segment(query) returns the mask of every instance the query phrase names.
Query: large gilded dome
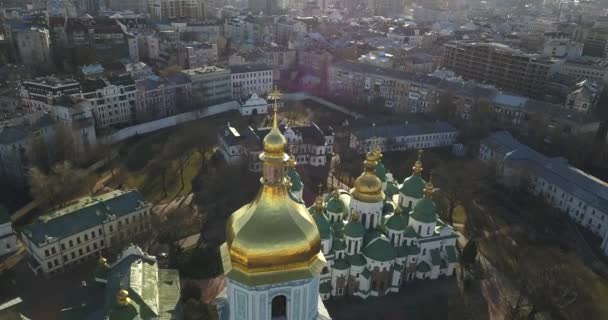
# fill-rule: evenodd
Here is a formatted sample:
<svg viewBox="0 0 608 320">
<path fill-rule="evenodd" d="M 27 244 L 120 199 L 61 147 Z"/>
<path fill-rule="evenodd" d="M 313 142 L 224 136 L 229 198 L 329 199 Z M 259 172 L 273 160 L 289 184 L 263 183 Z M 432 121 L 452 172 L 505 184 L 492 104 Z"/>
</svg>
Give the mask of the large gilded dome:
<svg viewBox="0 0 608 320">
<path fill-rule="evenodd" d="M 290 199 L 284 181 L 284 168 L 287 157 L 284 153 L 284 138 L 276 126 L 276 114 L 273 128 L 264 140 L 264 153 L 260 156 L 264 163 L 263 185 L 255 199 L 232 214 L 227 223 L 226 236 L 226 243 L 222 248 L 222 259 L 227 277 L 240 283 L 252 286 L 309 278 L 313 277 L 321 271 L 325 264 L 321 248 L 320 236 L 315 222 L 304 205 L 296 203 Z M 272 146 L 265 145 L 272 142 Z"/>
<path fill-rule="evenodd" d="M 366 155 L 366 159 L 364 163 L 365 169 L 362 175 L 357 178 L 355 182 L 354 187 L 351 191 L 352 196 L 361 202 L 372 203 L 380 202 L 384 200 L 385 196 L 382 190 L 382 182 L 375 173 L 378 158 L 376 153 L 371 152 Z"/>
</svg>

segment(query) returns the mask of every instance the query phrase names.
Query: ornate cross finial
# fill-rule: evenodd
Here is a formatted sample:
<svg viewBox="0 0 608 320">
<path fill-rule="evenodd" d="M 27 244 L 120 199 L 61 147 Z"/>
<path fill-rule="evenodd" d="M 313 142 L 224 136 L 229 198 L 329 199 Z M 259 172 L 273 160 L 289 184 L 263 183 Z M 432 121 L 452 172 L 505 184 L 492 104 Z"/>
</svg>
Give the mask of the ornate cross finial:
<svg viewBox="0 0 608 320">
<path fill-rule="evenodd" d="M 321 195 L 322 195 L 323 189 L 323 184 L 321 183 L 319 183 L 318 188 L 318 194 Z"/>
<path fill-rule="evenodd" d="M 273 119 L 273 127 L 278 127 L 278 122 L 277 118 L 278 108 L 277 100 L 280 96 L 280 93 L 278 89 L 278 86 L 275 86 L 273 92 L 269 94 L 269 97 L 274 100 L 273 107 L 274 116 Z"/>
<path fill-rule="evenodd" d="M 422 153 L 423 155 L 424 151 L 423 149 L 418 149 L 418 161 L 422 160 L 421 159 Z"/>
</svg>

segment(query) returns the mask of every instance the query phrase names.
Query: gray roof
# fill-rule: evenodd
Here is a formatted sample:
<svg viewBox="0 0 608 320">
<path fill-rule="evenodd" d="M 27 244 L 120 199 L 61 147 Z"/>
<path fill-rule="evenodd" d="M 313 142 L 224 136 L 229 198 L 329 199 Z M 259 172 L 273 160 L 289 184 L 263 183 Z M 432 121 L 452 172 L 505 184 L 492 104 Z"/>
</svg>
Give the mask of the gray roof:
<svg viewBox="0 0 608 320">
<path fill-rule="evenodd" d="M 403 136 L 440 133 L 457 132 L 457 129 L 446 122 L 422 122 L 418 123 L 398 124 L 389 125 L 373 126 L 357 129 L 352 133 L 360 139 L 367 139 L 373 137 L 384 137 L 389 138 Z"/>
<path fill-rule="evenodd" d="M 145 199 L 137 191 L 131 190 L 126 191 L 120 190 L 116 190 L 99 196 L 81 198 L 77 200 L 69 206 L 40 217 L 37 221 L 24 227 L 23 234 L 35 243 L 44 243 L 46 238 L 50 238 L 61 239 L 69 236 L 100 225 L 113 216 L 117 218 L 132 213 L 142 206 L 146 204 Z"/>
<path fill-rule="evenodd" d="M 438 85 L 442 80 L 438 78 L 427 75 L 421 75 L 409 72 L 392 69 L 376 67 L 372 65 L 360 63 L 356 63 L 347 61 L 337 61 L 331 67 L 334 68 L 366 74 L 373 74 L 384 77 L 388 77 L 403 80 L 417 81 L 420 84 L 427 84 Z"/>
<path fill-rule="evenodd" d="M 271 70 L 273 69 L 269 66 L 264 64 L 246 64 L 242 65 L 234 65 L 229 67 L 231 73 L 240 73 L 255 72 L 260 71 Z"/>
<path fill-rule="evenodd" d="M 487 138 L 483 139 L 481 143 L 487 146 L 500 154 L 504 154 L 504 160 L 524 165 L 535 175 L 542 178 L 552 184 L 590 205 L 598 209 L 608 208 L 608 184 L 601 180 L 569 165 L 565 159 L 560 157 L 552 158 L 546 156 L 532 149 L 516 140 L 509 132 L 501 131 L 493 134 Z"/>
</svg>

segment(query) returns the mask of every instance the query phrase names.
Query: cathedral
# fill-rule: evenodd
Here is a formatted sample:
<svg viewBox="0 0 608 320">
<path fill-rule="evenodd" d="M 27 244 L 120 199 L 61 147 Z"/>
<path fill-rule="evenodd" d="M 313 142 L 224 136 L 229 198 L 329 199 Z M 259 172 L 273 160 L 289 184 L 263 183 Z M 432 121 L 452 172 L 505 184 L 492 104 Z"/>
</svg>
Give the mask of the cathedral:
<svg viewBox="0 0 608 320">
<path fill-rule="evenodd" d="M 455 246 L 457 236 L 452 228 L 439 220 L 435 203 L 432 198 L 436 188 L 421 177 L 422 165 L 419 157 L 414 166 L 412 175 L 399 185 L 386 170 L 381 162 L 382 155 L 379 150 L 368 153 L 364 162 L 365 169 L 351 190 L 337 190 L 324 197 L 320 194 L 308 210 L 302 200 L 303 183 L 296 169 L 296 160 L 285 153 L 287 141 L 279 129 L 275 105 L 273 126 L 263 140 L 261 187 L 256 198 L 232 214 L 226 226 L 226 241 L 220 248 L 227 286 L 224 296 L 217 299 L 220 319 L 238 320 L 243 319 L 330 319 L 321 300 L 348 295 L 364 298 L 398 292 L 404 283 L 418 279 L 435 279 L 453 274 L 457 258 Z"/>
</svg>

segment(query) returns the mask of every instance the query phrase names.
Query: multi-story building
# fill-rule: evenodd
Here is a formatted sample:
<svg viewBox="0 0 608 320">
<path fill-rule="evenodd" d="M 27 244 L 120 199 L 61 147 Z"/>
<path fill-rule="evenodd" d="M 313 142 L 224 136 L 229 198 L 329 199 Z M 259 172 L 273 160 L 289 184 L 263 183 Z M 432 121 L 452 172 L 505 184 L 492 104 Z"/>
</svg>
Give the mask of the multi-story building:
<svg viewBox="0 0 608 320">
<path fill-rule="evenodd" d="M 39 142 L 47 146 L 49 157 L 54 153 L 52 148 L 55 144 L 55 130 L 57 122 L 53 117 L 45 113 L 38 112 L 36 113 L 31 113 L 21 117 L 11 119 L 0 124 L 0 175 L 4 181 L 11 181 L 15 186 L 22 187 L 27 185 L 28 177 L 28 173 L 31 163 L 30 157 L 33 146 Z"/>
<path fill-rule="evenodd" d="M 13 252 L 17 251 L 17 236 L 12 226 L 11 220 L 7 210 L 4 206 L 0 205 L 0 257 L 4 256 Z"/>
<path fill-rule="evenodd" d="M 598 104 L 600 95 L 604 88 L 604 86 L 593 81 L 589 80 L 584 80 L 584 81 L 577 83 L 575 87 L 570 91 L 566 99 L 566 103 L 562 106 L 566 109 L 584 113 L 588 113 L 594 110 Z"/>
<path fill-rule="evenodd" d="M 196 23 L 203 21 L 205 18 L 205 9 L 203 0 L 149 0 L 149 13 L 152 18 L 165 21 L 170 20 L 185 20 L 189 22 Z"/>
<path fill-rule="evenodd" d="M 580 81 L 587 79 L 606 85 L 608 84 L 608 59 L 598 58 L 583 57 L 576 59 L 564 60 L 556 62 L 552 67 L 549 74 L 558 74 Z"/>
<path fill-rule="evenodd" d="M 535 194 L 545 199 L 548 203 L 564 212 L 570 218 L 600 237 L 602 241 L 601 248 L 608 256 L 608 187 L 606 183 L 597 178 L 569 165 L 563 157 L 551 158 L 539 153 L 516 140 L 509 132 L 502 131 L 495 133 L 480 142 L 479 158 L 483 161 L 495 163 L 501 182 L 509 186 L 517 186 L 522 185 Z"/>
<path fill-rule="evenodd" d="M 176 46 L 178 65 L 183 69 L 190 69 L 203 67 L 209 65 L 215 65 L 218 61 L 218 51 L 216 43 L 205 43 L 193 42 L 191 43 L 180 43 Z"/>
<path fill-rule="evenodd" d="M 23 64 L 34 67 L 41 66 L 45 66 L 51 63 L 50 54 L 50 41 L 49 30 L 42 28 L 37 28 L 33 27 L 28 29 L 21 29 L 16 31 L 13 37 L 15 39 L 16 45 L 18 51 L 19 59 Z"/>
<path fill-rule="evenodd" d="M 278 127 L 287 140 L 289 150 L 295 161 L 301 165 L 308 165 L 314 167 L 325 167 L 329 165 L 328 159 L 333 153 L 334 137 L 333 128 L 326 128 L 322 129 L 313 122 L 309 126 L 297 127 L 290 127 L 286 125 Z M 250 171 L 258 172 L 263 168 L 259 156 L 262 151 L 262 139 L 271 129 L 267 128 L 254 129 L 249 127 L 239 130 L 229 124 L 221 128 L 218 133 L 218 139 L 221 153 L 229 164 L 236 164 L 246 162 Z"/>
<path fill-rule="evenodd" d="M 306 24 L 296 19 L 291 18 L 287 16 L 279 16 L 275 21 L 273 25 L 274 31 L 273 37 L 275 43 L 282 45 L 287 45 L 289 40 L 293 36 L 299 36 L 305 34 L 307 30 Z"/>
<path fill-rule="evenodd" d="M 232 93 L 232 98 L 237 99 L 245 97 L 253 93 L 257 94 L 259 96 L 263 96 L 272 91 L 273 85 L 273 69 L 266 65 L 259 64 L 255 65 L 238 65 L 230 66 L 230 73 Z"/>
<path fill-rule="evenodd" d="M 185 76 L 180 74 L 163 78 L 153 76 L 141 81 L 137 82 L 137 104 L 135 116 L 137 122 L 145 122 L 173 115 L 177 113 L 183 112 L 191 109 L 192 103 L 192 86 L 190 80 Z"/>
<path fill-rule="evenodd" d="M 552 63 L 551 61 L 538 55 L 528 54 L 499 43 L 480 43 L 460 41 L 453 41 L 444 45 L 444 63 L 445 67 L 468 79 L 487 82 L 507 91 L 518 93 L 533 97 L 542 95 L 544 85 Z"/>
<path fill-rule="evenodd" d="M 21 81 L 19 88 L 19 95 L 23 105 L 30 111 L 48 111 L 56 99 L 65 96 L 81 96 L 81 88 L 80 83 L 73 79 L 69 78 L 60 78 L 53 76 L 48 76 L 46 77 L 41 77 L 29 80 Z"/>
<path fill-rule="evenodd" d="M 297 59 L 296 50 L 281 46 L 267 46 L 265 47 L 257 46 L 254 48 L 239 51 L 233 54 L 229 57 L 228 62 L 230 66 L 236 65 L 253 64 L 265 64 L 271 67 L 275 70 L 274 76 L 276 77 L 281 69 L 288 69 L 296 65 Z"/>
<path fill-rule="evenodd" d="M 588 33 L 584 41 L 584 45 L 582 53 L 585 56 L 600 58 L 606 58 L 608 53 L 608 28 L 602 27 L 604 28 L 592 28 Z"/>
<path fill-rule="evenodd" d="M 394 67 L 395 61 L 394 55 L 387 53 L 383 51 L 372 51 L 366 54 L 365 54 L 358 58 L 358 62 L 364 63 L 375 66 L 389 69 Z"/>
<path fill-rule="evenodd" d="M 270 15 L 275 13 L 278 8 L 279 2 L 278 4 L 278 0 L 248 0 L 249 8 L 250 11 L 255 13 L 256 14 L 262 12 L 266 15 Z"/>
<path fill-rule="evenodd" d="M 116 11 L 130 11 L 136 13 L 148 13 L 148 0 L 109 0 L 106 8 Z"/>
<path fill-rule="evenodd" d="M 331 93 L 350 97 L 356 100 L 371 102 L 375 100 L 380 100 L 386 108 L 390 108 L 400 112 L 412 112 L 417 113 L 430 111 L 438 99 L 438 86 L 442 79 L 424 75 L 418 75 L 398 70 L 381 68 L 365 64 L 341 61 L 331 65 L 329 69 L 328 88 Z"/>
<path fill-rule="evenodd" d="M 112 247 L 119 247 L 125 244 L 134 237 L 150 229 L 151 205 L 135 190 L 116 190 L 99 196 L 80 198 L 66 207 L 42 216 L 35 222 L 25 227 L 22 232 L 22 239 L 29 256 L 28 265 L 34 273 L 48 276 L 64 271 L 93 257 L 100 257 L 102 250 Z"/>
<path fill-rule="evenodd" d="M 378 149 L 382 151 L 390 151 L 431 148 L 450 146 L 455 143 L 458 136 L 458 130 L 446 122 L 410 123 L 406 122 L 405 124 L 398 124 L 376 125 L 354 129 L 351 131 L 350 142 L 350 148 L 356 151 L 357 153 L 362 154 Z"/>
<path fill-rule="evenodd" d="M 111 78 L 99 78 L 95 80 L 84 80 L 82 83 L 83 98 L 91 102 L 90 106 L 95 122 L 97 128 L 103 128 L 120 125 L 126 125 L 134 122 L 135 116 L 136 98 L 136 84 L 130 76 L 122 76 Z"/>
<path fill-rule="evenodd" d="M 210 105 L 226 101 L 231 99 L 231 88 L 230 71 L 228 70 L 213 66 L 206 66 L 206 67 L 184 70 L 181 72 L 188 77 L 191 83 L 192 93 L 192 102 L 196 105 L 201 105 L 203 104 Z"/>
</svg>

